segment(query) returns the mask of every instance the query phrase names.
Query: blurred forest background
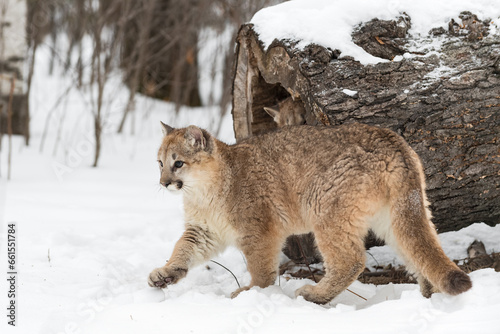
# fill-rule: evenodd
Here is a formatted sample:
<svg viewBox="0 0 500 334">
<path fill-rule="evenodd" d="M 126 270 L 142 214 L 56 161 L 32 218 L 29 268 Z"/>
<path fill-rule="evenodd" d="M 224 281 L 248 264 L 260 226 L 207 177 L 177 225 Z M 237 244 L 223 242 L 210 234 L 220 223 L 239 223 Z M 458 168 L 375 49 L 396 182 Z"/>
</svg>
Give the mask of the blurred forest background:
<svg viewBox="0 0 500 334">
<path fill-rule="evenodd" d="M 239 27 L 246 22 L 261 8 L 281 2 L 277 0 L 186 0 L 181 1 L 161 0 L 0 0 L 0 75 L 10 72 L 2 56 L 5 45 L 1 43 L 5 35 L 4 28 L 8 26 L 8 3 L 26 1 L 26 54 L 23 60 L 24 70 L 16 76 L 22 78 L 27 97 L 30 93 L 36 54 L 41 45 L 49 46 L 52 51 L 49 67 L 49 73 L 62 66 L 66 75 L 74 79 L 65 91 L 53 92 L 59 96 L 58 102 L 62 103 L 71 90 L 85 91 L 91 95 L 90 107 L 93 117 L 95 141 L 94 167 L 98 165 L 102 142 L 102 134 L 106 115 L 104 99 L 105 89 L 117 71 L 130 93 L 124 105 L 116 132 L 134 131 L 132 114 L 147 111 L 135 109 L 136 95 L 141 94 L 174 103 L 176 112 L 183 106 L 219 106 L 221 116 L 228 112 L 231 99 L 231 75 L 234 56 L 234 40 Z M 4 95 L 4 102 L 0 108 L 0 139 L 3 133 L 12 133 L 12 116 L 15 124 L 21 123 L 13 132 L 23 134 L 28 146 L 30 137 L 29 124 L 30 117 L 29 98 L 25 99 L 22 111 L 9 112 L 9 98 Z M 209 94 L 204 99 L 200 95 L 200 61 L 210 76 Z M 5 87 L 9 82 L 14 86 L 16 75 L 11 75 L 10 81 L 2 80 Z M 128 118 L 131 129 L 123 128 Z M 10 91 L 7 86 L 2 91 Z"/>
</svg>

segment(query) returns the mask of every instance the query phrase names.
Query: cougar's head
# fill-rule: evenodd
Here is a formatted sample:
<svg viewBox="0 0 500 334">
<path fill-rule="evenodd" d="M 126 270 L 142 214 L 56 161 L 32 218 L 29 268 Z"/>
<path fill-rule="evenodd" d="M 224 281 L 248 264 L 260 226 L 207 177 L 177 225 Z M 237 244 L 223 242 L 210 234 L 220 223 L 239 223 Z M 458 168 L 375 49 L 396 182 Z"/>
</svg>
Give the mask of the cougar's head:
<svg viewBox="0 0 500 334">
<path fill-rule="evenodd" d="M 164 135 L 163 141 L 158 153 L 158 162 L 160 169 L 160 184 L 169 190 L 174 191 L 196 188 L 200 182 L 205 182 L 209 174 L 210 161 L 213 161 L 212 154 L 214 146 L 214 140 L 209 133 L 195 126 L 179 129 L 175 129 L 161 122 Z"/>
<path fill-rule="evenodd" d="M 272 108 L 270 107 L 264 107 L 264 109 L 274 120 L 278 127 L 290 126 L 297 125 L 301 125 L 305 124 L 305 109 L 303 104 L 301 100 L 294 100 L 290 97 L 279 102 L 276 110 L 276 106 Z"/>
</svg>

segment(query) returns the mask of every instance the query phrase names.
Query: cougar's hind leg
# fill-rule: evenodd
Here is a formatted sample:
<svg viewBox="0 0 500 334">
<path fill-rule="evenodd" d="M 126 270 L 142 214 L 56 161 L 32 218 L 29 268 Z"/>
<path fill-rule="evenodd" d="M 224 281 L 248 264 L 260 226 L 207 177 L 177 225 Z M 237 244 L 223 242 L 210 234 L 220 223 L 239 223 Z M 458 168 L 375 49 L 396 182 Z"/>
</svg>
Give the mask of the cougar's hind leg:
<svg viewBox="0 0 500 334">
<path fill-rule="evenodd" d="M 341 214 L 346 212 L 352 212 L 352 210 L 337 210 L 340 214 L 333 214 L 329 215 L 328 220 L 321 221 L 314 226 L 314 232 L 318 247 L 323 257 L 326 274 L 320 282 L 316 286 L 307 285 L 295 291 L 297 296 L 302 296 L 309 301 L 320 304 L 324 304 L 329 302 L 348 287 L 359 275 L 364 270 L 365 262 L 364 236 L 367 231 L 363 221 Z"/>
</svg>

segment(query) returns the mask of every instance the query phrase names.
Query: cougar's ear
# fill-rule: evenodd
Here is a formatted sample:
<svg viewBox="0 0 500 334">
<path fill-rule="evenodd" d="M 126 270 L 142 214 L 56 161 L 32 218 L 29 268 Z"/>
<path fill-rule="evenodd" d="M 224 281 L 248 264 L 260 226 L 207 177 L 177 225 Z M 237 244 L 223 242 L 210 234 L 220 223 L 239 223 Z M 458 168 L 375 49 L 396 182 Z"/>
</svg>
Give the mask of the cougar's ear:
<svg viewBox="0 0 500 334">
<path fill-rule="evenodd" d="M 272 117 L 273 117 L 274 120 L 276 120 L 280 113 L 278 110 L 272 108 L 266 107 L 264 107 L 264 110 Z"/>
<path fill-rule="evenodd" d="M 188 141 L 191 146 L 204 150 L 205 149 L 207 144 L 206 139 L 202 130 L 199 128 L 195 126 L 191 125 L 186 130 L 185 137 Z"/>
<path fill-rule="evenodd" d="M 166 136 L 174 130 L 175 129 L 166 124 L 160 121 L 162 128 L 163 135 Z"/>
</svg>

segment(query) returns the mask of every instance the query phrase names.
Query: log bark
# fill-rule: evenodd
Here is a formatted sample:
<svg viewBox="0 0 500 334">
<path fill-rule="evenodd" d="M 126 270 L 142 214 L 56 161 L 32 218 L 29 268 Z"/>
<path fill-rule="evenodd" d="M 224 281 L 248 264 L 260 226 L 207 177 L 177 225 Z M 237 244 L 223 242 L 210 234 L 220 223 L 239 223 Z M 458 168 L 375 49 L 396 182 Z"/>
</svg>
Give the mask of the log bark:
<svg viewBox="0 0 500 334">
<path fill-rule="evenodd" d="M 296 48 L 297 41 L 276 40 L 265 50 L 251 24 L 242 26 L 237 37 L 236 58 L 233 86 L 233 115 L 235 135 L 238 140 L 267 131 L 271 131 L 277 126 L 262 107 L 275 105 L 289 96 L 304 102 L 306 124 L 332 126 L 352 122 L 360 122 L 392 129 L 405 138 L 422 159 L 427 180 L 427 191 L 435 224 L 439 232 L 457 230 L 476 222 L 484 222 L 491 225 L 500 222 L 500 36 L 489 35 L 489 22 L 481 22 L 473 13 L 463 12 L 460 17 L 462 22 L 451 21 L 448 29 L 429 27 L 429 35 L 413 41 L 407 33 L 412 20 L 406 14 L 393 21 L 372 20 L 357 27 L 352 34 L 353 41 L 371 54 L 391 61 L 365 66 L 351 57 L 343 56 L 341 52 L 312 44 L 302 49 Z M 438 49 L 432 49 L 434 40 L 442 41 Z M 416 51 L 414 45 L 422 45 Z"/>
</svg>

